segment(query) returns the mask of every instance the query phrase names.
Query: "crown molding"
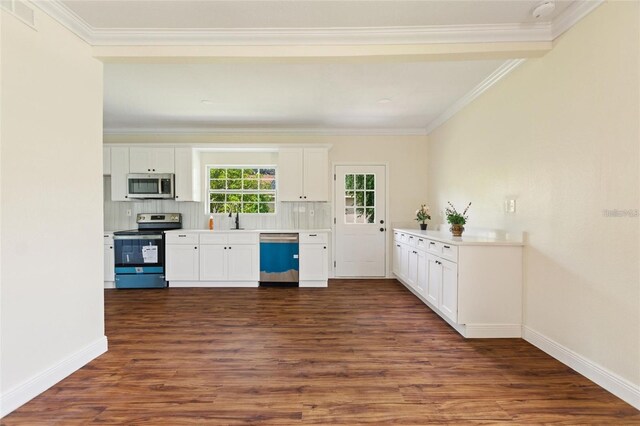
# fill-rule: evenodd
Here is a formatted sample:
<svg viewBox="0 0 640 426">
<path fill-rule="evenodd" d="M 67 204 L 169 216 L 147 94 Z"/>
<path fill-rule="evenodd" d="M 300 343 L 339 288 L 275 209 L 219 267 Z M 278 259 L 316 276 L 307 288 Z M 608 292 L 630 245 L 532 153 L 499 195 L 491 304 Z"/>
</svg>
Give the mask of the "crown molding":
<svg viewBox="0 0 640 426">
<path fill-rule="evenodd" d="M 428 44 L 461 43 L 524 42 L 550 41 L 564 32 L 583 17 L 601 4 L 604 0 L 577 1 L 552 23 L 477 25 L 455 25 L 410 27 L 323 28 L 257 29 L 147 29 L 94 28 L 59 0 L 35 0 L 34 4 L 93 46 L 164 45 L 344 45 L 381 44 Z"/>
<path fill-rule="evenodd" d="M 188 134 L 307 134 L 312 135 L 353 136 L 376 136 L 380 135 L 393 136 L 412 135 L 419 136 L 423 136 L 427 134 L 424 128 L 387 128 L 371 129 L 349 128 L 340 129 L 338 128 L 231 128 L 208 128 L 204 127 L 196 128 L 178 128 L 156 127 L 154 128 L 104 128 L 102 132 L 106 135 L 129 135 Z"/>
<path fill-rule="evenodd" d="M 478 85 L 465 95 L 449 107 L 440 115 L 428 124 L 426 129 L 426 133 L 429 134 L 434 130 L 444 123 L 487 90 L 501 80 L 512 71 L 524 62 L 526 59 L 516 59 L 506 61 Z"/>
<path fill-rule="evenodd" d="M 604 0 L 590 0 L 586 1 L 579 1 L 573 3 L 558 16 L 554 20 L 551 27 L 551 39 L 554 40 L 565 32 L 587 15 L 604 3 Z"/>
</svg>

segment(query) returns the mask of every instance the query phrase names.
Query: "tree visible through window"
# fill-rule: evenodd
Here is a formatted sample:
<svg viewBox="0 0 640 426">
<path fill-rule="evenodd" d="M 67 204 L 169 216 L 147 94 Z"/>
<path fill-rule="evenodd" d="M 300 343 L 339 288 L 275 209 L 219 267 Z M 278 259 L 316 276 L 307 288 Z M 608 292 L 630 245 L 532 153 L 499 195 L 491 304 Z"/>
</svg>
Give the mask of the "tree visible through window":
<svg viewBox="0 0 640 426">
<path fill-rule="evenodd" d="M 232 166 L 208 166 L 209 184 L 209 213 L 216 213 L 275 213 L 276 191 L 276 171 L 274 167 L 247 166 L 242 167 Z"/>
</svg>

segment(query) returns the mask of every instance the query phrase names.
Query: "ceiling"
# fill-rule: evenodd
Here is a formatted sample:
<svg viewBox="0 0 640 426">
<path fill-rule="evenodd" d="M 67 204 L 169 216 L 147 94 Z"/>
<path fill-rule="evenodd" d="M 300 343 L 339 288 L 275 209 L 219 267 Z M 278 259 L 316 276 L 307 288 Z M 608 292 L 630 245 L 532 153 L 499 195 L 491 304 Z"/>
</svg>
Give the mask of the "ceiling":
<svg viewBox="0 0 640 426">
<path fill-rule="evenodd" d="M 440 61 L 409 59 L 361 63 L 354 61 L 210 61 L 206 63 L 105 63 L 105 133 L 132 132 L 254 132 L 281 131 L 285 132 L 425 134 L 493 84 L 522 61 L 517 58 L 503 59 Z M 351 45 L 411 45 L 551 41 L 600 4 L 602 0 L 554 0 L 555 10 L 537 20 L 531 12 L 545 0 L 375 1 L 288 0 L 284 1 L 98 0 L 36 0 L 37 5 L 93 46 L 216 46 L 253 45 L 258 46 Z"/>
</svg>

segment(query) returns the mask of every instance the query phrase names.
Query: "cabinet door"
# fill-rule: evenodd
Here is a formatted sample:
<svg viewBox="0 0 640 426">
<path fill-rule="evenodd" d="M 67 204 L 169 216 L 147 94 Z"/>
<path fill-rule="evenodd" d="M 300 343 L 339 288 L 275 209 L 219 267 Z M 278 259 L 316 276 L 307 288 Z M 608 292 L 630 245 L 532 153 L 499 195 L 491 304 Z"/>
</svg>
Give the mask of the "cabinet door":
<svg viewBox="0 0 640 426">
<path fill-rule="evenodd" d="M 127 194 L 127 176 L 130 167 L 129 162 L 129 148 L 125 147 L 111 147 L 111 201 L 128 201 Z"/>
<path fill-rule="evenodd" d="M 159 173 L 175 173 L 174 148 L 151 148 L 152 153 L 151 156 L 152 162 L 151 164 L 152 168 L 152 172 Z"/>
<path fill-rule="evenodd" d="M 227 279 L 230 281 L 259 281 L 259 268 L 258 245 L 252 244 L 238 244 L 236 245 L 229 245 L 227 251 Z"/>
<path fill-rule="evenodd" d="M 408 278 L 408 274 L 409 258 L 410 248 L 405 244 L 401 244 L 401 252 L 402 250 L 401 257 L 400 272 L 400 276 L 406 280 Z"/>
<path fill-rule="evenodd" d="M 200 189 L 200 167 L 198 155 L 194 152 L 192 148 L 175 148 L 175 201 L 194 201 L 198 202 L 201 200 Z"/>
<path fill-rule="evenodd" d="M 165 264 L 165 277 L 167 281 L 195 281 L 199 280 L 199 251 L 197 246 L 186 244 L 166 244 Z"/>
<path fill-rule="evenodd" d="M 457 303 L 458 289 L 457 268 L 457 264 L 444 260 L 438 260 L 441 262 L 442 274 L 441 303 L 439 307 L 443 314 L 453 321 L 457 323 Z"/>
<path fill-rule="evenodd" d="M 397 276 L 401 276 L 401 267 L 400 269 L 402 254 L 402 247 L 398 242 L 394 242 L 393 249 L 393 262 L 392 269 L 393 273 Z"/>
<path fill-rule="evenodd" d="M 129 173 L 147 173 L 152 172 L 152 148 L 135 147 L 129 148 Z"/>
<path fill-rule="evenodd" d="M 278 196 L 278 201 L 303 201 L 303 149 L 280 149 L 278 155 L 278 167 L 277 174 Z"/>
<path fill-rule="evenodd" d="M 327 246 L 323 244 L 300 244 L 299 249 L 299 280 L 304 281 L 325 281 L 328 279 Z"/>
<path fill-rule="evenodd" d="M 226 279 L 227 273 L 226 262 L 226 255 L 227 250 L 225 245 L 200 245 L 200 280 L 209 281 L 222 281 Z"/>
<path fill-rule="evenodd" d="M 104 281 L 115 281 L 114 260 L 114 251 L 113 244 L 104 245 Z"/>
<path fill-rule="evenodd" d="M 417 267 L 416 288 L 420 295 L 426 297 L 427 293 L 428 274 L 429 266 L 426 253 L 421 250 L 417 250 Z"/>
<path fill-rule="evenodd" d="M 432 255 L 427 255 L 427 284 L 426 299 L 437 308 L 440 306 L 440 291 L 442 280 L 442 266 L 437 262 L 439 262 L 438 258 Z"/>
<path fill-rule="evenodd" d="M 408 260 L 407 259 L 408 265 L 407 269 L 406 281 L 411 287 L 416 288 L 417 286 L 418 261 L 418 252 L 410 247 L 407 254 Z"/>
<path fill-rule="evenodd" d="M 304 157 L 303 178 L 304 186 L 303 199 L 306 201 L 329 201 L 329 192 L 328 188 L 329 176 L 328 150 L 324 148 L 312 148 L 304 150 Z"/>
</svg>

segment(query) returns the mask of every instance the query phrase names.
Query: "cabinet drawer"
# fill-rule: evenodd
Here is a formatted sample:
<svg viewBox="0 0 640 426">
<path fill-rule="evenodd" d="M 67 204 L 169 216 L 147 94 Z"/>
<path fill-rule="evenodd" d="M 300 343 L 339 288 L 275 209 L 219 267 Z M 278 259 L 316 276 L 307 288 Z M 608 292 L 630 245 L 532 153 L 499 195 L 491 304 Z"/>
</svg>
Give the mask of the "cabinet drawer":
<svg viewBox="0 0 640 426">
<path fill-rule="evenodd" d="M 413 235 L 407 235 L 407 244 L 411 247 L 417 247 L 418 241 L 418 237 Z"/>
<path fill-rule="evenodd" d="M 448 244 L 440 244 L 442 245 L 440 254 L 443 258 L 448 259 L 454 262 L 457 262 L 458 256 L 458 250 L 457 246 L 452 245 Z"/>
<path fill-rule="evenodd" d="M 227 234 L 228 238 L 228 244 L 259 244 L 259 237 L 258 233 L 233 233 Z"/>
<path fill-rule="evenodd" d="M 200 234 L 199 239 L 200 244 L 227 244 L 227 235 L 229 234 L 223 233 L 216 233 L 213 232 L 209 233 L 204 233 Z"/>
<path fill-rule="evenodd" d="M 407 234 L 400 232 L 398 236 L 398 241 L 402 243 L 408 243 L 409 236 Z"/>
<path fill-rule="evenodd" d="M 441 247 L 440 245 L 441 243 L 430 240 L 425 240 L 426 248 L 428 252 L 436 255 L 440 255 L 441 251 Z"/>
<path fill-rule="evenodd" d="M 303 232 L 305 233 L 299 233 L 299 243 L 308 243 L 327 244 L 328 240 L 328 236 L 327 233 Z"/>
<path fill-rule="evenodd" d="M 169 233 L 165 235 L 165 240 L 167 244 L 198 244 L 199 240 L 197 233 Z"/>
<path fill-rule="evenodd" d="M 415 247 L 416 247 L 423 250 L 427 250 L 428 246 L 428 240 L 421 238 L 418 237 L 415 243 Z"/>
</svg>

